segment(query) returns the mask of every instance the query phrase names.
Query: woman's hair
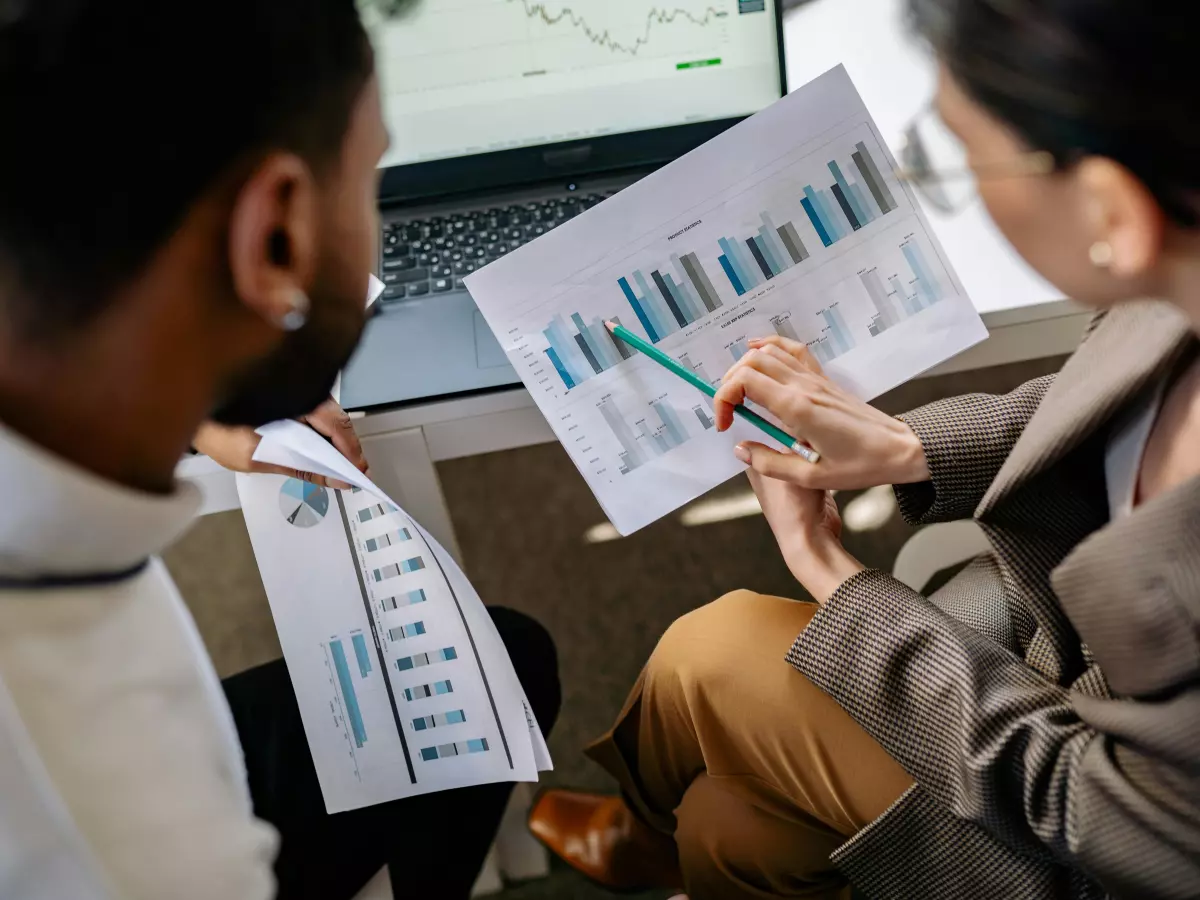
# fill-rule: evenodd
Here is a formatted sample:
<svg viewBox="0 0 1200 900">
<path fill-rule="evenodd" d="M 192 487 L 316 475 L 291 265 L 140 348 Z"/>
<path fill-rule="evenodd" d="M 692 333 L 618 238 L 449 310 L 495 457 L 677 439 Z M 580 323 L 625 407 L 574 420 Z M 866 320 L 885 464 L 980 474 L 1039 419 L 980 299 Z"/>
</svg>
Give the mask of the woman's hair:
<svg viewBox="0 0 1200 900">
<path fill-rule="evenodd" d="M 1192 11 L 1192 0 L 908 0 L 911 21 L 966 92 L 1014 130 L 1034 149 L 1049 151 L 1064 167 L 1086 155 L 1106 156 L 1128 168 L 1148 187 L 1171 220 L 1187 228 L 1200 224 L 1200 75 L 1195 71 L 1200 54 L 1197 38 L 1200 10 Z"/>
</svg>

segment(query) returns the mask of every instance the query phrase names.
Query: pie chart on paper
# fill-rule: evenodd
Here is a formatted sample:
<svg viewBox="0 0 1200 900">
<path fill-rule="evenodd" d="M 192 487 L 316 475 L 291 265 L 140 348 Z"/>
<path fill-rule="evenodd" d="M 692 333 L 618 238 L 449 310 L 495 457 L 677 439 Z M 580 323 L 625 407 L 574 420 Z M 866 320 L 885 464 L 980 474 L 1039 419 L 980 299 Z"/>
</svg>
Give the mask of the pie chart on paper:
<svg viewBox="0 0 1200 900">
<path fill-rule="evenodd" d="M 280 494 L 280 508 L 288 523 L 296 527 L 305 528 L 316 526 L 324 519 L 329 509 L 329 496 L 326 488 L 297 479 L 289 478 L 283 484 Z"/>
</svg>

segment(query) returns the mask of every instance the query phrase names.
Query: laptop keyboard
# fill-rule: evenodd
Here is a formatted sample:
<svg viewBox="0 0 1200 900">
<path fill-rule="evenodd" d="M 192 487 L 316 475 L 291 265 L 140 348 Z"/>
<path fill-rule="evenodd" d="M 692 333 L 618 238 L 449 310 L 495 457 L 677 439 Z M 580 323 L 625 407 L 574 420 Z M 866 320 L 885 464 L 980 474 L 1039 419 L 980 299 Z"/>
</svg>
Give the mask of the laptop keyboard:
<svg viewBox="0 0 1200 900">
<path fill-rule="evenodd" d="M 380 301 L 389 303 L 464 289 L 462 278 L 611 196 L 611 192 L 582 195 L 573 193 L 543 201 L 482 209 L 414 220 L 388 222 L 383 225 L 381 278 L 386 286 Z"/>
</svg>

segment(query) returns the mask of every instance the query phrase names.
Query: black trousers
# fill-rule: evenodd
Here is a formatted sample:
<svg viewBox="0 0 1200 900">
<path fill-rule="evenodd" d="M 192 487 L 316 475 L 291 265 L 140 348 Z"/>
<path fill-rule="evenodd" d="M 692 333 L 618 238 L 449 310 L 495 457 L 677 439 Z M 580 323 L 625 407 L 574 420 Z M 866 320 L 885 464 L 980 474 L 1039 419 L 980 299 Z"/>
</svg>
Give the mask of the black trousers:
<svg viewBox="0 0 1200 900">
<path fill-rule="evenodd" d="M 226 679 L 223 683 L 244 751 L 255 815 L 271 823 L 280 832 L 282 843 L 276 866 L 280 900 L 349 900 L 385 865 L 389 866 L 395 898 L 466 899 L 492 843 L 513 785 L 491 784 L 394 801 L 334 815 L 327 814 L 285 663 L 281 659 Z M 556 651 L 549 633 L 535 620 L 509 609 L 491 608 L 491 613 L 542 730 L 548 734 L 557 716 L 561 700 Z"/>
</svg>

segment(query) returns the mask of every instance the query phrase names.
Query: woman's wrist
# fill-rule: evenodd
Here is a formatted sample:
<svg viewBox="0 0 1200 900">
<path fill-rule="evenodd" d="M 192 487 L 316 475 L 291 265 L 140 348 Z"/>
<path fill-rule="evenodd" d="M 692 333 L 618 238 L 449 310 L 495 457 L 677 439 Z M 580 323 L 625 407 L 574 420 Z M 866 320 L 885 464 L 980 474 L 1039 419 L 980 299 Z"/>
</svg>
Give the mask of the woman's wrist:
<svg viewBox="0 0 1200 900">
<path fill-rule="evenodd" d="M 895 418 L 897 444 L 896 471 L 892 479 L 891 484 L 912 484 L 929 481 L 931 476 L 924 448 L 919 438 L 909 425 L 901 419 Z"/>
<path fill-rule="evenodd" d="M 788 554 L 789 569 L 819 605 L 824 605 L 843 583 L 867 568 L 847 551 L 837 539 L 831 536 L 826 539 L 818 539 L 801 544 Z"/>
</svg>

